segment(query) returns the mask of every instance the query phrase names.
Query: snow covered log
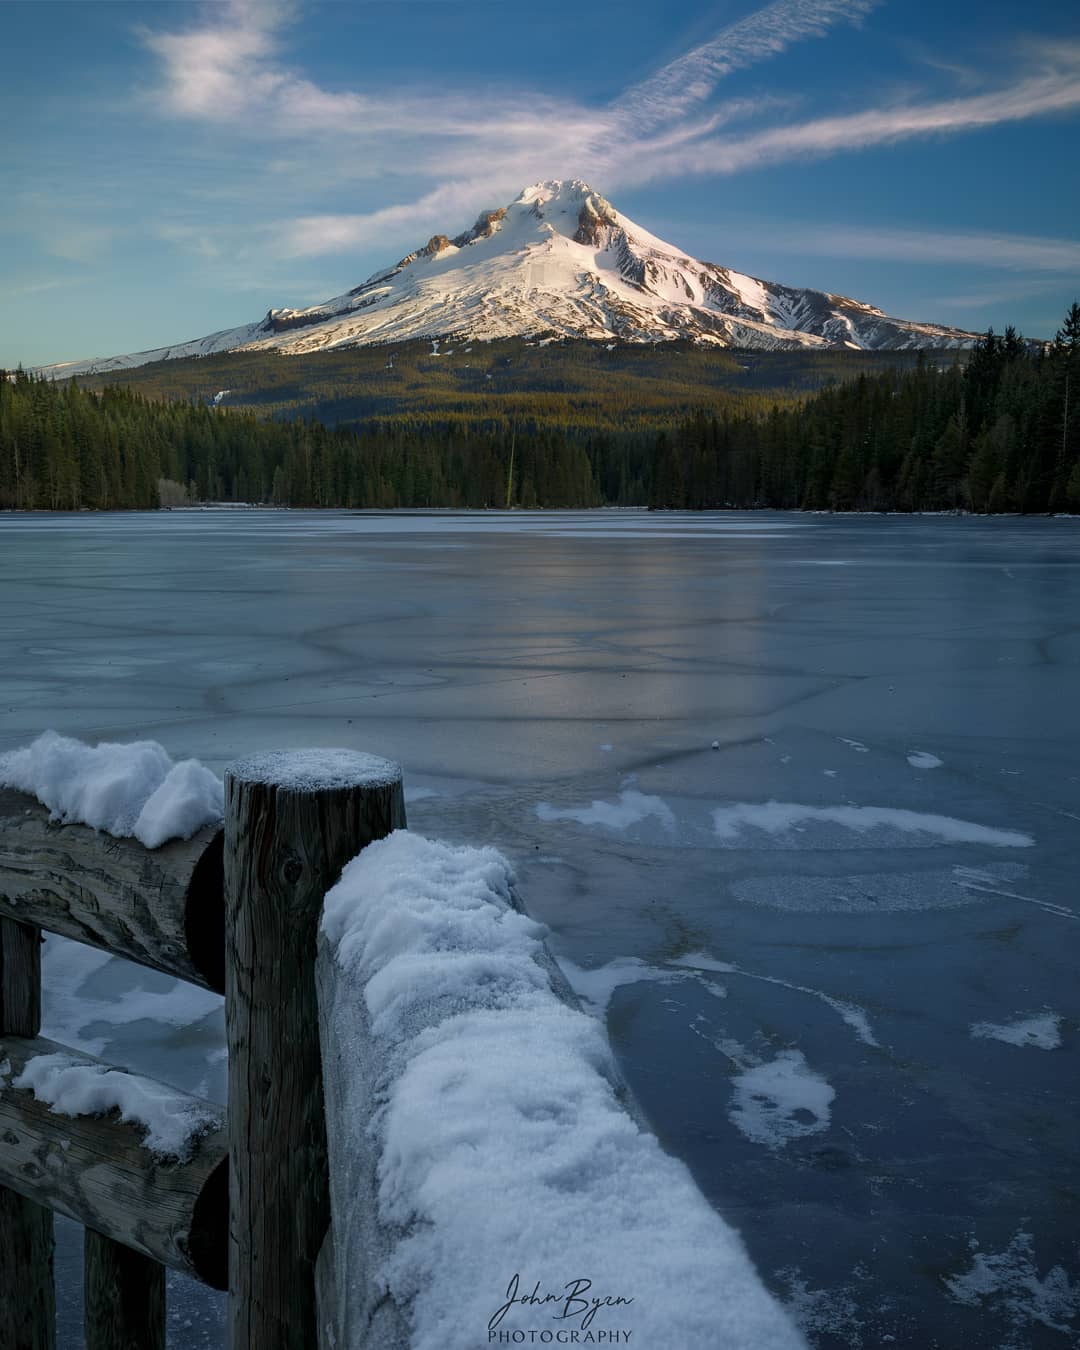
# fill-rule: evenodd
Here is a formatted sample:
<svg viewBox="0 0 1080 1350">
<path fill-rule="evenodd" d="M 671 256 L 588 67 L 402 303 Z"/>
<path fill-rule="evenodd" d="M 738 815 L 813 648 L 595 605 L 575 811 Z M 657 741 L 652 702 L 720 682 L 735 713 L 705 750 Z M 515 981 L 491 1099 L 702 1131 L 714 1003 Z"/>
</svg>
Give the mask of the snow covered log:
<svg viewBox="0 0 1080 1350">
<path fill-rule="evenodd" d="M 0 1036 L 0 1184 L 158 1262 L 181 1271 L 221 1290 L 227 1286 L 228 1208 L 228 1144 L 224 1109 L 142 1076 L 128 1073 L 41 1037 Z"/>
<path fill-rule="evenodd" d="M 348 861 L 371 842 L 406 824 L 401 770 L 395 763 L 351 751 L 323 749 L 260 755 L 230 767 L 225 780 L 226 1018 L 229 1052 L 229 1127 L 233 1153 L 230 1183 L 231 1267 L 229 1323 L 232 1346 L 284 1350 L 313 1350 L 317 1342 L 316 1264 L 329 1219 L 326 1141 L 315 976 L 317 930 L 324 897 Z"/>
<path fill-rule="evenodd" d="M 79 824 L 62 824 L 50 819 L 49 809 L 32 797 L 12 789 L 0 788 L 0 915 L 72 938 L 217 992 L 224 992 L 224 924 L 222 830 L 208 825 L 187 840 L 174 840 L 152 850 L 132 838 L 116 838 Z"/>
<path fill-rule="evenodd" d="M 545 945 L 545 930 L 520 910 L 506 859 L 492 849 L 458 848 L 400 831 L 360 853 L 326 897 L 317 964 L 331 1187 L 331 1234 L 320 1262 L 320 1346 L 342 1350 L 474 1350 L 479 1344 L 628 1344 L 650 1350 L 713 1346 L 729 1350 L 798 1350 L 804 1339 L 760 1280 L 738 1237 L 702 1196 L 685 1165 L 666 1154 L 635 1112 L 599 1021 L 581 1012 Z"/>
</svg>

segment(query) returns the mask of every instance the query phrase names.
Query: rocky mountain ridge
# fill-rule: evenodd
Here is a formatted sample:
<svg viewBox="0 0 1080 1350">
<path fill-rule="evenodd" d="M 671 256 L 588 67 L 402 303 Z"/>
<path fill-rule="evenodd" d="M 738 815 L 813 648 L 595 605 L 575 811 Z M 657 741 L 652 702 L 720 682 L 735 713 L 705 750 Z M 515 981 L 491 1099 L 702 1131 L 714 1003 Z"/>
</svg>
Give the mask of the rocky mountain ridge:
<svg viewBox="0 0 1080 1350">
<path fill-rule="evenodd" d="M 479 341 L 518 336 L 544 341 L 575 337 L 610 342 L 656 343 L 680 338 L 717 346 L 758 349 L 839 348 L 882 350 L 969 347 L 978 335 L 942 325 L 892 318 L 876 307 L 841 295 L 774 283 L 693 258 L 640 227 L 582 181 L 551 180 L 527 187 L 509 206 L 482 212 L 471 229 L 454 235 L 434 234 L 427 243 L 347 292 L 323 304 L 300 309 L 271 309 L 262 320 L 168 347 L 47 367 L 48 373 L 63 376 L 124 369 L 157 361 L 234 350 L 275 349 L 285 355 L 425 338 Z"/>
</svg>

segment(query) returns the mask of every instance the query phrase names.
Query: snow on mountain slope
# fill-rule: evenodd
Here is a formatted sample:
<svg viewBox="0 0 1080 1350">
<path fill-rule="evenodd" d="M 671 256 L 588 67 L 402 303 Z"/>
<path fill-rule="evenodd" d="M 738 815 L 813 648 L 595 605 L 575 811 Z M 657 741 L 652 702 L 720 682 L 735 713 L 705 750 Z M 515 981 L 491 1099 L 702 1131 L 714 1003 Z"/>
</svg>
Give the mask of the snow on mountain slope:
<svg viewBox="0 0 1080 1350">
<path fill-rule="evenodd" d="M 550 336 L 646 342 L 683 338 L 718 345 L 756 348 L 839 347 L 878 349 L 969 346 L 976 334 L 937 325 L 891 318 L 876 308 L 839 295 L 775 284 L 691 258 L 630 221 L 584 182 L 543 181 L 526 188 L 510 206 L 481 214 L 473 228 L 453 238 L 436 234 L 422 247 L 340 297 L 306 309 L 272 309 L 263 320 L 189 342 L 128 355 L 50 366 L 46 372 L 59 376 L 122 369 L 155 361 L 240 349 L 273 349 L 290 354 L 420 338 L 460 337 L 472 340 Z"/>
</svg>

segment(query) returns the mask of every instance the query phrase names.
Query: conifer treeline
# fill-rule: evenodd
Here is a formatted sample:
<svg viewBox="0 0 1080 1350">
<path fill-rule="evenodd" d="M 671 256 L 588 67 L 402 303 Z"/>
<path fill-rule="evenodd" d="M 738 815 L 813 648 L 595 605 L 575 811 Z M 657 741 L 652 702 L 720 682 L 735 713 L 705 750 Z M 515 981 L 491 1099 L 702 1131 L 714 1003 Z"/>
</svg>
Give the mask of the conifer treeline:
<svg viewBox="0 0 1080 1350">
<path fill-rule="evenodd" d="M 434 424 L 422 435 L 413 427 L 374 422 L 368 430 L 329 429 L 314 421 L 277 422 L 200 405 L 151 401 L 125 388 L 111 387 L 98 394 L 16 372 L 12 379 L 0 376 L 0 509 L 144 509 L 190 501 L 262 502 L 303 507 L 496 506 L 506 503 L 510 435 L 516 440 L 512 501 L 521 506 L 595 506 L 609 496 L 642 504 L 649 488 L 641 476 L 649 458 L 644 441 L 628 460 L 626 449 L 599 435 L 583 443 L 550 430 L 504 434 L 502 430 L 472 431 Z"/>
<path fill-rule="evenodd" d="M 978 343 L 966 365 L 937 366 L 923 358 L 912 372 L 887 371 L 823 390 L 801 406 L 774 409 L 766 416 L 692 417 L 656 442 L 650 503 L 669 508 L 757 507 L 850 510 L 969 510 L 984 512 L 1080 510 L 1080 305 L 1073 304 L 1053 344 L 1033 348 L 1008 328 L 1003 338 L 990 333 Z"/>
<path fill-rule="evenodd" d="M 64 510 L 144 508 L 202 500 L 262 502 L 303 507 L 489 507 L 510 504 L 525 507 L 588 507 L 604 504 L 686 507 L 1024 511 L 1080 509 L 1080 306 L 1074 304 L 1053 345 L 1031 348 L 1012 331 L 982 339 L 965 365 L 920 359 L 915 369 L 883 371 L 828 388 L 802 403 L 723 394 L 713 400 L 714 414 L 701 412 L 654 438 L 636 431 L 577 430 L 559 423 L 384 416 L 351 429 L 330 429 L 313 420 L 274 421 L 193 402 L 148 400 L 130 388 L 109 387 L 98 393 L 25 375 L 0 376 L 0 508 Z"/>
</svg>

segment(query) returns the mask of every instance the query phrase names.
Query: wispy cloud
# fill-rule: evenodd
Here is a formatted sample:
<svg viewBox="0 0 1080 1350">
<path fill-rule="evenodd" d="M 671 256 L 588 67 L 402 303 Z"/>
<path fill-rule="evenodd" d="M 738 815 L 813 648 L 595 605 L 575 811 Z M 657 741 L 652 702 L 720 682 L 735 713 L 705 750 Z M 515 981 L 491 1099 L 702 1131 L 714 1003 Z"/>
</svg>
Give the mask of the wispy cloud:
<svg viewBox="0 0 1080 1350">
<path fill-rule="evenodd" d="M 779 0 L 733 24 L 714 37 L 671 62 L 647 80 L 626 91 L 613 105 L 637 130 L 645 130 L 688 113 L 712 95 L 718 82 L 729 73 L 764 60 L 807 38 L 822 37 L 839 22 L 857 22 L 882 0 Z"/>
<path fill-rule="evenodd" d="M 692 155 L 682 154 L 672 163 L 672 172 L 727 174 L 808 155 L 821 156 L 862 149 L 919 137 L 948 135 L 1080 108 L 1080 45 L 1066 45 L 1046 54 L 1045 69 L 990 92 L 962 98 L 871 109 L 848 115 L 822 118 L 773 128 L 729 140 L 713 139 L 695 144 Z"/>
<path fill-rule="evenodd" d="M 750 228 L 756 241 L 794 253 L 813 256 L 936 264 L 964 267 L 986 267 L 1009 271 L 1080 275 L 1080 240 L 990 232 L 953 232 L 853 226 L 849 224 L 825 224 L 813 221 L 788 221 L 781 227 L 772 222 L 756 222 Z"/>
<path fill-rule="evenodd" d="M 387 89 L 327 90 L 287 63 L 283 38 L 295 8 L 262 0 L 230 0 L 199 11 L 199 21 L 181 32 L 147 32 L 143 38 L 160 62 L 161 82 L 154 96 L 160 113 L 270 141 L 281 150 L 270 162 L 287 161 L 308 147 L 313 161 L 331 149 L 348 151 L 326 156 L 340 185 L 381 174 L 384 190 L 399 198 L 366 211 L 316 212 L 263 224 L 261 236 L 277 256 L 303 257 L 352 250 L 390 236 L 419 241 L 425 231 L 466 226 L 481 207 L 501 204 L 526 182 L 549 176 L 584 176 L 606 190 L 676 178 L 731 175 L 776 163 L 851 152 L 922 137 L 943 137 L 1074 109 L 1080 105 L 1080 43 L 1019 51 L 1022 67 L 993 87 L 972 88 L 973 74 L 965 67 L 963 97 L 914 98 L 846 113 L 793 119 L 796 101 L 772 95 L 715 100 L 724 77 L 777 55 L 796 43 L 824 36 L 841 24 L 859 24 L 880 0 L 777 0 L 719 32 L 603 106 L 519 89 L 499 102 L 499 116 L 477 117 L 475 91 Z M 1073 266 L 1076 246 L 1067 241 L 960 235 L 948 246 L 941 237 L 865 232 L 850 237 L 849 255 L 861 248 L 892 249 L 886 256 L 930 258 L 948 247 L 957 262 L 975 250 L 995 266 L 1045 269 Z M 217 246 L 212 233 L 198 234 L 198 246 L 210 257 Z"/>
</svg>

